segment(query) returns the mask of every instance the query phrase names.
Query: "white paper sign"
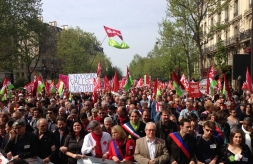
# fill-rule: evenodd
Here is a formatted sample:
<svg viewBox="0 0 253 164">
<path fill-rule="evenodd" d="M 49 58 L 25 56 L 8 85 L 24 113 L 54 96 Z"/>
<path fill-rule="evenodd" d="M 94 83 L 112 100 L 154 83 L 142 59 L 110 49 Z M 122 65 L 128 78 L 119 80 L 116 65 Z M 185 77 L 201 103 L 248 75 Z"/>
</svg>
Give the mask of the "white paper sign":
<svg viewBox="0 0 253 164">
<path fill-rule="evenodd" d="M 97 74 L 95 73 L 89 73 L 85 74 L 70 74 L 68 75 L 69 85 L 69 91 L 73 93 L 84 92 L 93 92 L 94 84 L 93 82 L 94 78 L 97 78 Z"/>
<path fill-rule="evenodd" d="M 112 160 L 107 160 L 107 159 L 104 161 L 102 161 L 102 158 L 98 158 L 90 156 L 87 156 L 87 158 L 77 160 L 77 164 L 114 164 L 116 163 Z M 134 164 L 139 164 L 136 162 L 134 162 Z"/>
</svg>

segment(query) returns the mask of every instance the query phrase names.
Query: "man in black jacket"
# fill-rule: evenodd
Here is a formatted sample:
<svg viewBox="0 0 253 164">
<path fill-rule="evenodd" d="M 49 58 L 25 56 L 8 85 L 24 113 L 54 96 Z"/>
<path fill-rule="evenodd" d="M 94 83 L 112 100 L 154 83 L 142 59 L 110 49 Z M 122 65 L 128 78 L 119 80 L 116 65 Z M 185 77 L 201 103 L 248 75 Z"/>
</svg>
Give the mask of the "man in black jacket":
<svg viewBox="0 0 253 164">
<path fill-rule="evenodd" d="M 167 109 L 163 109 L 160 113 L 161 117 L 161 119 L 155 123 L 157 128 L 156 135 L 157 138 L 160 138 L 166 140 L 168 135 L 173 132 L 176 132 L 177 131 L 177 127 L 176 123 L 172 122 L 169 118 L 169 111 Z"/>
<path fill-rule="evenodd" d="M 196 146 L 196 142 L 195 138 L 191 135 L 190 134 L 191 127 L 190 120 L 186 119 L 183 118 L 179 123 L 180 127 L 180 131 L 178 132 L 170 133 L 167 139 L 167 145 L 170 156 L 170 163 L 173 164 L 195 164 L 195 162 L 194 151 Z"/>
<path fill-rule="evenodd" d="M 33 157 L 37 155 L 38 143 L 38 139 L 35 134 L 34 134 L 30 132 L 26 131 L 26 123 L 23 119 L 21 120 L 14 121 L 13 128 L 9 133 L 9 141 L 7 144 L 5 152 L 7 153 L 7 158 L 10 159 L 13 157 L 13 159 L 17 159 L 19 158 L 24 159 Z"/>
<path fill-rule="evenodd" d="M 37 156 L 42 159 L 43 162 L 46 163 L 51 162 L 54 160 L 56 151 L 55 140 L 55 136 L 52 132 L 47 129 L 48 125 L 48 121 L 44 118 L 40 118 L 37 122 L 37 129 L 34 133 L 37 137 L 39 139 L 38 144 L 39 150 L 38 148 Z"/>
<path fill-rule="evenodd" d="M 59 150 L 60 147 L 64 145 L 65 139 L 69 132 L 68 128 L 67 127 L 67 122 L 65 118 L 63 117 L 58 117 L 56 121 L 57 121 L 57 127 L 55 131 L 54 130 L 54 134 L 56 138 L 56 154 L 55 158 L 56 156 L 55 164 L 67 164 L 67 156 L 60 151 Z"/>
</svg>

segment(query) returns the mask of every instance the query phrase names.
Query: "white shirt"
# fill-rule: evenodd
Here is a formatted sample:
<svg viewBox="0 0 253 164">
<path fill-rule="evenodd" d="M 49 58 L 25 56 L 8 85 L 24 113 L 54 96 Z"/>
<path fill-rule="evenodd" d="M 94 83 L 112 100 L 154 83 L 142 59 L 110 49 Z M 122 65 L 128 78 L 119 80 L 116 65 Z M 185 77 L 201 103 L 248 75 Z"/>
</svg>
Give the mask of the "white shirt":
<svg viewBox="0 0 253 164">
<path fill-rule="evenodd" d="M 92 148 L 95 144 L 96 146 L 96 142 L 93 138 L 91 134 L 92 133 L 90 133 L 85 136 L 81 151 L 82 154 L 86 154 L 91 153 L 93 157 L 94 156 L 97 154 L 95 154 L 95 150 L 92 150 Z M 111 142 L 111 137 L 109 133 L 105 132 L 103 132 L 102 137 L 100 142 L 101 144 L 102 154 L 108 153 L 109 146 L 110 140 Z"/>
<path fill-rule="evenodd" d="M 155 158 L 155 140 L 152 141 L 152 142 L 148 140 L 150 139 L 146 138 L 147 145 L 149 153 L 150 158 L 151 160 Z"/>
<path fill-rule="evenodd" d="M 1 108 L 0 111 L 1 112 L 8 112 L 8 109 L 5 105 L 2 110 Z"/>
</svg>

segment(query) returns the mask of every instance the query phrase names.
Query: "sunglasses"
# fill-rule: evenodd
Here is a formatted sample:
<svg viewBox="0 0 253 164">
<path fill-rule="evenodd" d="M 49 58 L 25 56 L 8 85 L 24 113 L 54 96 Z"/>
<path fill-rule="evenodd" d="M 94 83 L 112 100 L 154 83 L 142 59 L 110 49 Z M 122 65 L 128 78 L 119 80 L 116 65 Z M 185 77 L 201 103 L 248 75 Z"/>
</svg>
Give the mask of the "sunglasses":
<svg viewBox="0 0 253 164">
<path fill-rule="evenodd" d="M 53 112 L 49 112 L 46 114 L 53 114 Z"/>
<path fill-rule="evenodd" d="M 101 114 L 106 114 L 104 112 L 100 112 L 102 113 L 98 113 Z"/>
</svg>

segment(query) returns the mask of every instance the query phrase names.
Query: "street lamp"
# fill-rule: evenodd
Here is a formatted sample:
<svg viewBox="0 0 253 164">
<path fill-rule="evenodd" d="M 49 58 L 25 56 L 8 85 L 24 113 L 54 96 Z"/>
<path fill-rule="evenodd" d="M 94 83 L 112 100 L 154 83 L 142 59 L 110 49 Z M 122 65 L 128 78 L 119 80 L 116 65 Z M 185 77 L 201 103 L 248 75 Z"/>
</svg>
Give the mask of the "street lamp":
<svg viewBox="0 0 253 164">
<path fill-rule="evenodd" d="M 42 76 L 44 81 L 47 77 L 47 68 L 45 64 L 46 64 L 46 59 L 44 58 L 42 58 L 42 64 L 43 64 L 41 68 Z"/>
</svg>

